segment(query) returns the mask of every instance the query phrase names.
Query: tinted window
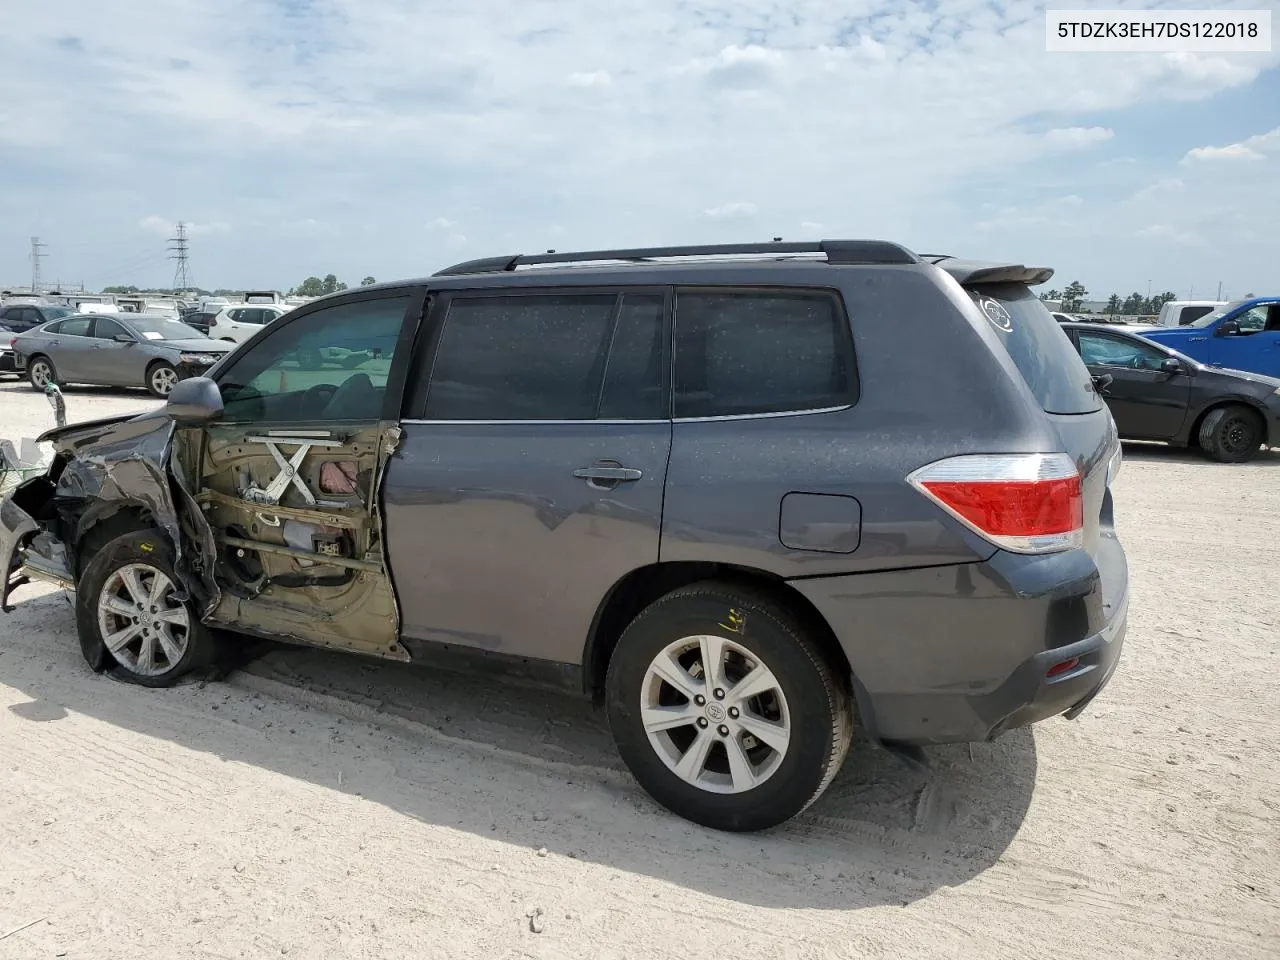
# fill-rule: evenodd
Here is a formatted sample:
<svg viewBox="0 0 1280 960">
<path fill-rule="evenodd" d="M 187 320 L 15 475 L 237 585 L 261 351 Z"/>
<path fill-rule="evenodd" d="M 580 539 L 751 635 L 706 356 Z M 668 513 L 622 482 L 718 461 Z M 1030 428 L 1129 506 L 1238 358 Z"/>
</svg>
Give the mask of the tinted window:
<svg viewBox="0 0 1280 960">
<path fill-rule="evenodd" d="M 1081 356 L 1086 364 L 1152 370 L 1159 370 L 1167 355 L 1155 347 L 1132 340 L 1086 333 L 1080 333 L 1078 337 Z"/>
<path fill-rule="evenodd" d="M 845 405 L 855 400 L 856 382 L 849 328 L 834 296 L 824 293 L 681 291 L 676 299 L 675 416 L 680 417 L 720 416 L 808 410 Z"/>
<path fill-rule="evenodd" d="M 48 307 L 43 309 L 44 318 L 51 320 L 61 318 L 73 314 L 75 311 L 68 307 Z"/>
<path fill-rule="evenodd" d="M 64 336 L 89 336 L 93 317 L 85 316 L 66 319 L 58 323 L 57 333 Z"/>
<path fill-rule="evenodd" d="M 1038 402 L 1047 413 L 1075 414 L 1092 412 L 1101 408 L 1101 401 L 1092 388 L 1090 375 L 1066 334 L 1042 302 L 1024 284 L 987 284 L 973 287 L 967 291 L 993 327 Z"/>
<path fill-rule="evenodd" d="M 622 298 L 612 339 L 598 411 L 599 417 L 607 419 L 665 419 L 667 415 L 663 391 L 664 353 L 662 345 L 664 298 L 656 294 L 625 294 Z"/>
<path fill-rule="evenodd" d="M 117 322 L 108 318 L 99 317 L 95 319 L 93 334 L 95 338 L 112 340 L 116 335 L 127 335 L 127 330 Z"/>
<path fill-rule="evenodd" d="M 218 379 L 227 420 L 314 421 L 337 420 L 377 420 L 381 414 L 384 392 L 409 297 L 365 300 L 323 308 L 281 328 L 246 352 Z"/>
<path fill-rule="evenodd" d="M 517 296 L 461 297 L 453 299 L 448 309 L 432 369 L 425 410 L 426 418 L 457 420 L 574 420 L 595 418 L 618 298 L 615 294 L 526 294 Z"/>
<path fill-rule="evenodd" d="M 1182 308 L 1179 319 L 1179 325 L 1190 325 L 1196 320 L 1209 314 L 1215 310 L 1212 306 L 1196 306 Z"/>
</svg>

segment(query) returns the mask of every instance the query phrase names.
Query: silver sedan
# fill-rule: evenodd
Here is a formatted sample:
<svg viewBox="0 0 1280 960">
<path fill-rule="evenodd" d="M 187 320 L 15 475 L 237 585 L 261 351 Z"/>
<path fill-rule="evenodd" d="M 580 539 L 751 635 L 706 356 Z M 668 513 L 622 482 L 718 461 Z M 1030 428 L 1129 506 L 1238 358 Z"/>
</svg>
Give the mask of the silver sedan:
<svg viewBox="0 0 1280 960">
<path fill-rule="evenodd" d="M 34 389 L 44 390 L 49 383 L 146 387 L 154 396 L 166 397 L 176 382 L 188 376 L 201 375 L 235 345 L 211 339 L 183 323 L 166 317 L 143 314 L 133 315 L 78 314 L 52 321 L 12 339 L 18 372 L 24 371 Z"/>
</svg>

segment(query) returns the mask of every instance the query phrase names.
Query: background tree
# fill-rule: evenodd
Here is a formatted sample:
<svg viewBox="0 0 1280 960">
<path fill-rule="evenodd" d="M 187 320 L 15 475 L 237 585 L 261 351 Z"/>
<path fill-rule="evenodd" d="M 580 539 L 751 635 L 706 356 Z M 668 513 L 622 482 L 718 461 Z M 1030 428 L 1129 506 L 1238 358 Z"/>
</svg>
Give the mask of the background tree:
<svg viewBox="0 0 1280 960">
<path fill-rule="evenodd" d="M 1139 292 L 1132 292 L 1123 302 L 1121 313 L 1125 315 L 1137 315 L 1143 307 L 1144 299 L 1143 295 Z"/>
<path fill-rule="evenodd" d="M 1108 314 L 1115 315 L 1121 312 L 1122 302 L 1118 294 L 1113 293 L 1108 299 L 1106 309 Z"/>
<path fill-rule="evenodd" d="M 376 279 L 372 276 L 366 276 L 361 280 L 360 285 L 361 287 L 372 285 L 376 283 Z"/>
<path fill-rule="evenodd" d="M 290 291 L 291 295 L 310 297 L 317 297 L 347 289 L 347 285 L 337 280 L 336 276 L 332 273 L 325 276 L 324 280 L 312 275 Z"/>
<path fill-rule="evenodd" d="M 1060 301 L 1062 294 L 1056 289 L 1052 289 L 1041 294 L 1040 299 L 1047 301 Z"/>
<path fill-rule="evenodd" d="M 1062 297 L 1063 310 L 1068 313 L 1079 311 L 1082 301 L 1089 291 L 1078 281 L 1072 281 L 1063 292 Z"/>
</svg>

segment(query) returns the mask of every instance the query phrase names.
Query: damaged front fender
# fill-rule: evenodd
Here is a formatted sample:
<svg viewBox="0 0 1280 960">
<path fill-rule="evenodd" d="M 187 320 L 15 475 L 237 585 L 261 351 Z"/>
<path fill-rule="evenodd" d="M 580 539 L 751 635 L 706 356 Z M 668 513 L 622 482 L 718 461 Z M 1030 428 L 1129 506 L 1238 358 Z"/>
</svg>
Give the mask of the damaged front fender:
<svg viewBox="0 0 1280 960">
<path fill-rule="evenodd" d="M 211 560 L 215 555 L 213 536 L 191 494 L 189 484 L 172 462 L 175 424 L 159 410 L 139 416 L 101 420 L 50 430 L 38 439 L 54 443 L 56 455 L 47 475 L 24 482 L 0 508 L 0 569 L 6 573 L 0 588 L 0 603 L 7 612 L 10 590 L 35 577 L 73 588 L 88 554 L 114 536 L 147 526 L 163 534 L 173 548 L 177 575 L 203 619 L 220 600 Z"/>
</svg>

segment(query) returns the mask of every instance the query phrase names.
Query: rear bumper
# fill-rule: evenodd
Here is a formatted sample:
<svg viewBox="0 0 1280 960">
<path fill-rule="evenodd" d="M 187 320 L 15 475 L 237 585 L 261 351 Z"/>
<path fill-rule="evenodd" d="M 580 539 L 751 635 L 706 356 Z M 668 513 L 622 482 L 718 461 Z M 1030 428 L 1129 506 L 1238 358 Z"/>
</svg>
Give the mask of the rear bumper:
<svg viewBox="0 0 1280 960">
<path fill-rule="evenodd" d="M 0 350 L 0 373 L 12 373 L 17 372 L 18 368 L 15 354 L 12 350 Z"/>
<path fill-rule="evenodd" d="M 1059 715 L 1078 716 L 1107 684 L 1117 666 L 1127 628 L 1128 562 L 1113 532 L 1104 533 L 1095 557 L 1081 551 L 1042 557 L 1025 557 L 1002 553 L 983 563 L 792 582 L 812 601 L 834 630 L 851 664 L 861 719 L 870 734 L 882 740 L 918 744 L 990 740 L 1009 730 Z"/>
</svg>

